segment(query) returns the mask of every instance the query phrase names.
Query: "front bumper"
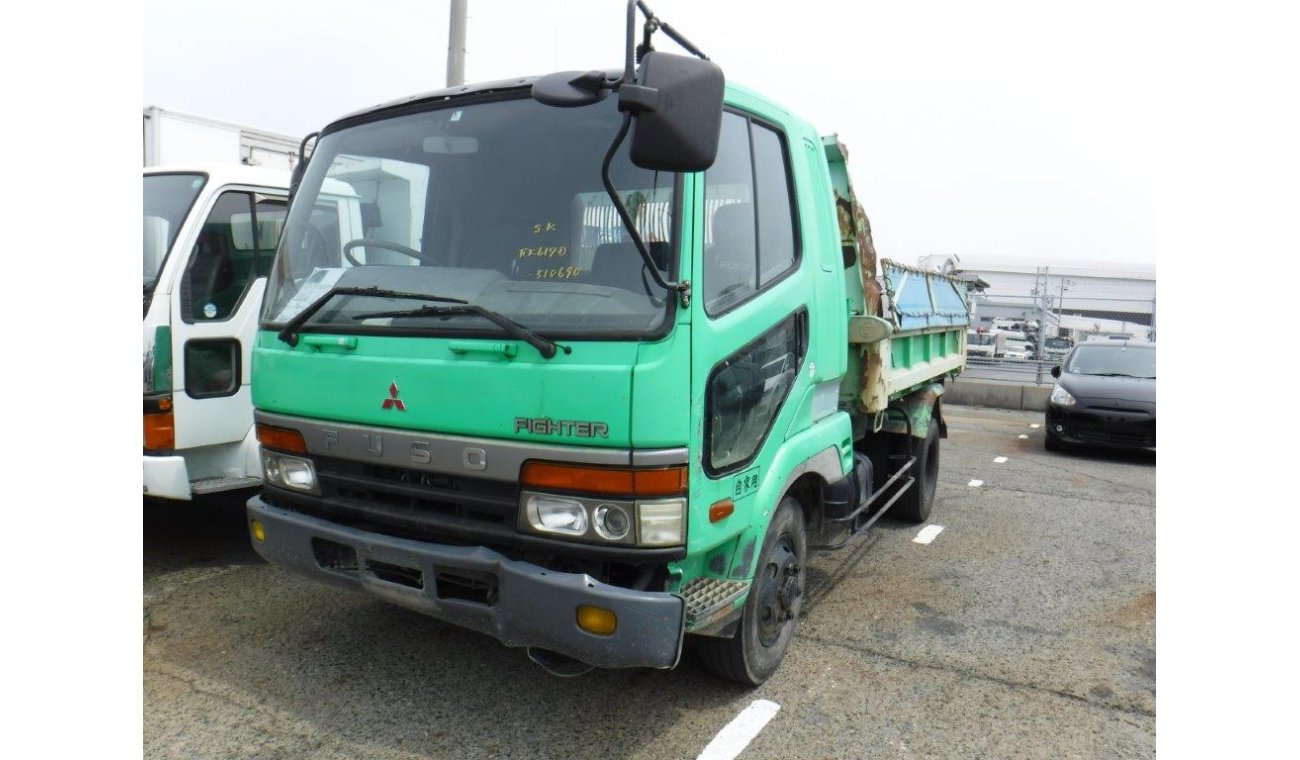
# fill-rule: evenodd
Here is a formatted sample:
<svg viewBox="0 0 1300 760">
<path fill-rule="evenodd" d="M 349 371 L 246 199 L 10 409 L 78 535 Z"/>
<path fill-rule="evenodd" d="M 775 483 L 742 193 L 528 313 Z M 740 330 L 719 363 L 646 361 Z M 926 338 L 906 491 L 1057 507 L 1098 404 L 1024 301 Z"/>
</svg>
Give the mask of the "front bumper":
<svg viewBox="0 0 1300 760">
<path fill-rule="evenodd" d="M 1081 399 L 1074 407 L 1064 407 L 1049 403 L 1046 413 L 1046 434 L 1056 440 L 1064 443 L 1132 449 L 1154 449 L 1156 445 L 1156 420 L 1154 415 L 1134 410 L 1123 410 L 1087 407 Z"/>
<path fill-rule="evenodd" d="M 192 496 L 186 461 L 183 456 L 150 455 L 146 454 L 143 457 L 143 492 L 145 496 L 184 500 L 191 500 Z"/>
<path fill-rule="evenodd" d="M 509 647 L 536 647 L 551 650 L 597 667 L 674 667 L 679 659 L 684 629 L 684 606 L 681 597 L 665 592 L 636 591 L 602 583 L 585 574 L 556 572 L 522 561 L 512 560 L 488 548 L 449 545 L 404 539 L 357 529 L 274 507 L 255 495 L 247 504 L 248 516 L 264 525 L 265 541 L 252 540 L 255 550 L 268 561 L 322 582 L 371 594 L 384 600 L 465 628 L 491 635 Z M 588 633 L 577 626 L 577 606 L 587 604 L 614 611 L 618 629 L 608 637 Z"/>
</svg>

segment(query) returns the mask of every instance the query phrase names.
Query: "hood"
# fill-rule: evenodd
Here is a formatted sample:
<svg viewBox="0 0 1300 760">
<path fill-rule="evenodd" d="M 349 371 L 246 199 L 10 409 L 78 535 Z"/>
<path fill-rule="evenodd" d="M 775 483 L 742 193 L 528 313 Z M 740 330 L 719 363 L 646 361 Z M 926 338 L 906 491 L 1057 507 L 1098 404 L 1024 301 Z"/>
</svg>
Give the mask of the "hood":
<svg viewBox="0 0 1300 760">
<path fill-rule="evenodd" d="M 1097 400 L 1122 401 L 1146 404 L 1154 404 L 1156 400 L 1156 379 L 1069 374 L 1063 374 L 1058 380 L 1059 384 L 1078 400 Z"/>
</svg>

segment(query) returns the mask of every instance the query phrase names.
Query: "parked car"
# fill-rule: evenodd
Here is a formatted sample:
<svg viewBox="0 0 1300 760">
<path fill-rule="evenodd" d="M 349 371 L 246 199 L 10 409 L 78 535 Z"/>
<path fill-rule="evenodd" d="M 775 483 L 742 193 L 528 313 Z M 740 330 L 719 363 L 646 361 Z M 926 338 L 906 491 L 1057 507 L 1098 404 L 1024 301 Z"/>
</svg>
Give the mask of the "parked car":
<svg viewBox="0 0 1300 760">
<path fill-rule="evenodd" d="M 1063 364 L 1052 368 L 1052 375 L 1058 379 L 1049 399 L 1045 417 L 1045 447 L 1049 450 L 1060 450 L 1071 444 L 1084 444 L 1123 448 L 1154 449 L 1156 445 L 1156 344 L 1136 341 L 1105 341 L 1080 344 L 1072 349 Z"/>
</svg>

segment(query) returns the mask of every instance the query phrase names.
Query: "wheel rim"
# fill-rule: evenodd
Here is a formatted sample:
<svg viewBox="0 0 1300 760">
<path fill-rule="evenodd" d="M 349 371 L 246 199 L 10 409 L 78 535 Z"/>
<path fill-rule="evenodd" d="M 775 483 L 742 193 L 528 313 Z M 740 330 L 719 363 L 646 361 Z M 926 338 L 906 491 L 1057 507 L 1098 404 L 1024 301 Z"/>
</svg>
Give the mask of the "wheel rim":
<svg viewBox="0 0 1300 760">
<path fill-rule="evenodd" d="M 787 534 L 781 534 L 759 572 L 759 607 L 758 624 L 759 642 L 765 647 L 774 646 L 786 627 L 797 615 L 802 593 L 802 568 L 795 550 L 793 539 Z"/>
</svg>

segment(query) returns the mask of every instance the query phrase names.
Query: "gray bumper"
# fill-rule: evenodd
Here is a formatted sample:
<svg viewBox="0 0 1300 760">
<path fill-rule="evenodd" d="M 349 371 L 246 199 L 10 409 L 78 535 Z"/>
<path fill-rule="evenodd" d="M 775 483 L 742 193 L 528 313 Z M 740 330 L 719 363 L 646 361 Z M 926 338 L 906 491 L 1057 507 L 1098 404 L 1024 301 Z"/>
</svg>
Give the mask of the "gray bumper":
<svg viewBox="0 0 1300 760">
<path fill-rule="evenodd" d="M 249 517 L 264 523 L 265 542 L 252 541 L 256 551 L 268 561 L 309 577 L 341 587 L 367 592 L 384 600 L 466 628 L 491 635 L 507 646 L 544 647 L 597 667 L 675 667 L 681 651 L 684 608 L 681 598 L 670 593 L 637 591 L 604 584 L 584 574 L 554 572 L 526 562 L 512 560 L 485 547 L 464 547 L 408 540 L 356 529 L 273 507 L 256 495 L 247 504 Z M 469 573 L 495 582 L 496 590 L 489 602 L 439 596 L 435 573 Z M 610 636 L 593 635 L 577 627 L 576 610 L 581 603 L 610 609 L 617 615 L 617 630 Z M 317 538 L 356 552 L 355 562 L 322 564 L 312 543 Z M 395 566 L 409 572 L 404 582 L 394 582 L 375 575 L 376 562 L 381 574 Z M 418 570 L 420 581 L 410 580 Z"/>
</svg>

